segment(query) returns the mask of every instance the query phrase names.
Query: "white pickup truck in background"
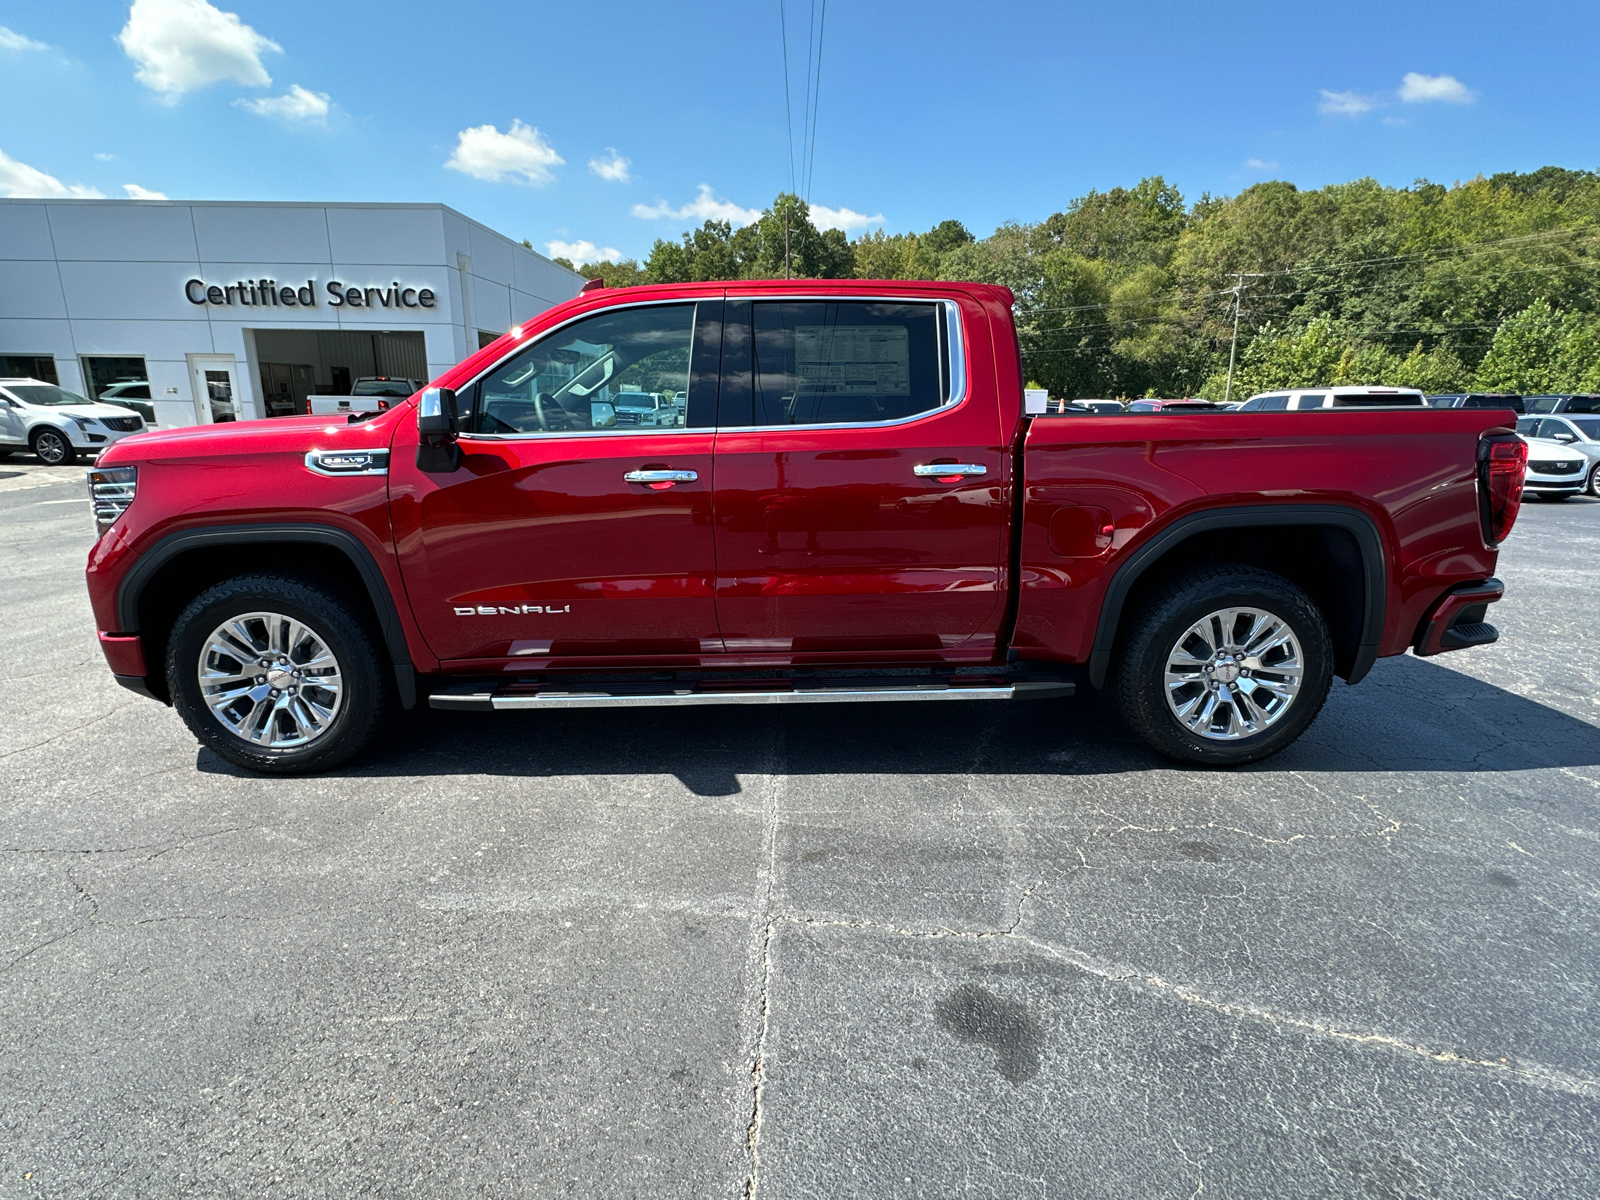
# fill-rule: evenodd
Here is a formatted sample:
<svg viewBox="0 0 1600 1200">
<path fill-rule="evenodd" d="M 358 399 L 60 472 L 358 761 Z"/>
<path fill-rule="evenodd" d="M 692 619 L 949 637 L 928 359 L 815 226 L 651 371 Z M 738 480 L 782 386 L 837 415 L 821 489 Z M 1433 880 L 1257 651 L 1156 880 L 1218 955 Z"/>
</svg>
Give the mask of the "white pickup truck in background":
<svg viewBox="0 0 1600 1200">
<path fill-rule="evenodd" d="M 421 383 L 413 379 L 390 377 L 363 377 L 356 381 L 349 396 L 312 395 L 308 399 L 311 414 L 334 415 L 351 412 L 381 411 L 410 396 L 420 389 Z"/>
</svg>

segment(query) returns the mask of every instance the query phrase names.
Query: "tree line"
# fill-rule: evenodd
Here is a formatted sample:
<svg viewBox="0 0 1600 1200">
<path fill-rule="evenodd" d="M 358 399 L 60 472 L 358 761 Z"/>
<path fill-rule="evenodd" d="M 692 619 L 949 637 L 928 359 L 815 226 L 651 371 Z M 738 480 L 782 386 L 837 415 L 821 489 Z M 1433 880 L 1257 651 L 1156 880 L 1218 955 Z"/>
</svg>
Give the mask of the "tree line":
<svg viewBox="0 0 1600 1200">
<path fill-rule="evenodd" d="M 1091 191 L 1037 224 L 1008 223 L 981 239 L 951 219 L 921 233 L 870 233 L 849 241 L 839 230 L 816 230 L 803 200 L 781 193 L 757 222 L 738 229 L 712 220 L 674 240 L 657 239 L 645 262 L 587 263 L 576 269 L 613 285 L 780 277 L 922 279 L 999 283 L 1013 290 L 1025 371 L 1031 382 L 1065 398 L 1199 395 L 1222 398 L 1237 305 L 1239 333 L 1234 398 L 1269 389 L 1348 383 L 1414 386 L 1427 391 L 1600 391 L 1600 173 L 1548 167 L 1529 173 L 1503 173 L 1445 186 L 1423 180 L 1399 189 L 1367 179 L 1304 191 L 1285 181 L 1263 182 L 1230 197 L 1203 196 L 1191 203 L 1158 175 L 1129 188 Z"/>
</svg>

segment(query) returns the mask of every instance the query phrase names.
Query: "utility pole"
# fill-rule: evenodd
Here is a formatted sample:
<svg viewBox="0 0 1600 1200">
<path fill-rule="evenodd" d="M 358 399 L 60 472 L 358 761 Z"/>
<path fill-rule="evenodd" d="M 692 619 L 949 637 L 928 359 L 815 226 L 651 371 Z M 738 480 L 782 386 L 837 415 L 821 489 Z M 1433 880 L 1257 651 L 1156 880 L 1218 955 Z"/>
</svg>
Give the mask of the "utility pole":
<svg viewBox="0 0 1600 1200">
<path fill-rule="evenodd" d="M 1230 347 L 1230 356 L 1224 401 L 1225 405 L 1231 398 L 1231 388 L 1235 371 L 1237 343 L 1243 292 L 1245 280 L 1262 277 L 1260 274 L 1232 273 L 1238 282 L 1233 290 L 1235 298 L 1235 308 L 1232 337 Z"/>
</svg>

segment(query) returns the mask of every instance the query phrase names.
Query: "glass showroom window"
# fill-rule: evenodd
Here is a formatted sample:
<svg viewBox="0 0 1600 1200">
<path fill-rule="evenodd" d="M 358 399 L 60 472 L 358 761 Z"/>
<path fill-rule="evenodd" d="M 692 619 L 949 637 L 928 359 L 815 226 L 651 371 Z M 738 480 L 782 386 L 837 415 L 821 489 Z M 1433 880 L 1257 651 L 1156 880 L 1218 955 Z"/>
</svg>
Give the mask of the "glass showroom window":
<svg viewBox="0 0 1600 1200">
<path fill-rule="evenodd" d="M 6 354 L 0 356 L 0 378 L 31 378 L 54 385 L 60 385 L 53 355 Z"/>
<path fill-rule="evenodd" d="M 132 356 L 82 356 L 86 392 L 92 398 L 99 399 L 115 388 L 119 394 L 138 392 L 142 386 L 142 393 L 136 397 L 147 400 L 151 397 L 148 388 L 148 376 L 144 358 Z"/>
</svg>

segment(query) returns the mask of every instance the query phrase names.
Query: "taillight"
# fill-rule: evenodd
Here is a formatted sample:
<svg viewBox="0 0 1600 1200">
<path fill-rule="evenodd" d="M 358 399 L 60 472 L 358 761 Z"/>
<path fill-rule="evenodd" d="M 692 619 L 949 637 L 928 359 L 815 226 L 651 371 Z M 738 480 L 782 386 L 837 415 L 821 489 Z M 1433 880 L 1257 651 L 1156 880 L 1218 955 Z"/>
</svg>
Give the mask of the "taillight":
<svg viewBox="0 0 1600 1200">
<path fill-rule="evenodd" d="M 1478 456 L 1480 511 L 1485 541 L 1492 547 L 1498 545 L 1511 531 L 1520 508 L 1528 455 L 1528 444 L 1516 436 L 1507 434 L 1492 434 L 1480 439 Z"/>
</svg>

